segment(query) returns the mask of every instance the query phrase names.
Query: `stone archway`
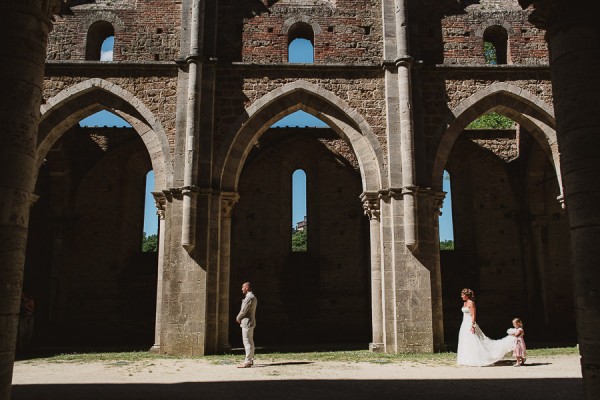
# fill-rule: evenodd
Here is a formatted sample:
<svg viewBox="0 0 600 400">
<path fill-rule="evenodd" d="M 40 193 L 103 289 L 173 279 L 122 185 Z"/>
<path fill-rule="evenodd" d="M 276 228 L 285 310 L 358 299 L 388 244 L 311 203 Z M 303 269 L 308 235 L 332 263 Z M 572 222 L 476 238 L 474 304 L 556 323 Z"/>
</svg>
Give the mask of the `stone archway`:
<svg viewBox="0 0 600 400">
<path fill-rule="evenodd" d="M 274 90 L 251 105 L 242 116 L 238 118 L 225 141 L 229 145 L 221 151 L 218 163 L 214 170 L 217 175 L 213 177 L 224 191 L 235 191 L 244 162 L 252 147 L 269 126 L 286 115 L 299 110 L 305 111 L 326 122 L 340 137 L 348 142 L 358 158 L 364 191 L 376 191 L 382 188 L 383 152 L 375 136 L 362 116 L 334 94 L 311 83 L 304 81 L 297 81 Z"/>
<path fill-rule="evenodd" d="M 36 153 L 37 166 L 39 167 L 48 151 L 64 133 L 68 129 L 84 118 L 96 112 L 106 109 L 113 112 L 128 122 L 141 138 L 149 152 L 155 174 L 155 189 L 172 187 L 173 169 L 169 144 L 164 130 L 161 124 L 143 102 L 121 87 L 105 80 L 94 78 L 75 85 L 64 90 L 48 100 L 41 108 L 42 113 L 38 133 L 38 143 Z"/>
<path fill-rule="evenodd" d="M 114 171 L 102 182 L 111 180 L 106 191 L 97 193 L 87 200 L 99 202 L 91 209 L 100 209 L 108 204 L 110 212 L 103 218 L 97 215 L 92 215 L 99 231 L 105 233 L 112 229 L 121 234 L 126 234 L 128 240 L 121 240 L 117 246 L 123 247 L 112 252 L 123 273 L 130 273 L 131 269 L 151 264 L 156 265 L 156 254 L 150 257 L 142 253 L 137 243 L 142 234 L 141 224 L 143 205 L 137 197 L 144 191 L 144 183 L 135 177 L 145 176 L 149 169 L 154 171 L 155 188 L 159 193 L 172 185 L 172 165 L 170 147 L 164 130 L 160 122 L 143 103 L 129 92 L 118 86 L 105 80 L 95 78 L 80 83 L 64 90 L 48 100 L 42 107 L 42 115 L 38 133 L 38 145 L 36 151 L 36 160 L 38 168 L 46 161 L 55 158 L 55 145 L 69 134 L 86 129 L 77 127 L 78 121 L 98 111 L 107 110 L 121 117 L 130 124 L 132 128 L 97 128 L 110 138 L 107 142 L 104 152 L 126 169 L 136 176 L 128 177 L 126 172 L 122 175 Z M 83 205 L 75 209 L 73 201 L 62 210 L 72 207 L 64 216 L 65 223 L 58 225 L 68 232 L 77 227 L 82 215 L 90 214 Z M 131 159 L 143 160 L 134 168 L 133 163 L 123 164 L 123 150 L 117 145 L 120 155 L 116 157 L 111 154 L 111 143 L 112 138 L 136 152 L 131 154 Z M 57 250 L 59 261 L 52 260 L 52 264 L 61 263 L 68 264 L 73 257 L 70 252 L 80 249 L 76 243 L 65 247 L 66 240 L 59 240 L 61 249 Z M 107 195 L 114 187 L 130 198 L 128 203 L 114 199 Z M 71 196 L 78 199 L 82 196 L 76 185 L 68 189 L 77 194 Z M 164 244 L 159 247 L 158 262 L 160 267 L 164 252 Z M 82 192 L 92 191 L 101 185 L 97 181 Z M 116 215 L 122 215 L 112 227 L 108 222 Z M 93 170 L 78 171 L 78 174 L 94 174 Z M 70 235 L 65 235 L 78 240 L 85 235 Z M 156 315 L 160 315 L 161 302 L 158 302 Z M 157 271 L 146 271 L 146 278 Z M 85 183 L 85 179 L 79 178 L 77 185 Z M 103 257 L 94 257 L 96 264 Z M 54 214 L 50 213 L 46 216 L 56 219 Z M 158 234 L 165 235 L 165 230 L 161 229 Z M 159 270 L 159 281 L 163 278 Z M 60 210 L 58 217 L 64 215 Z M 131 141 L 136 142 L 132 148 Z M 89 159 L 97 161 L 93 156 Z M 108 168 L 105 162 L 103 168 Z M 132 178 L 131 182 L 124 181 Z M 98 147 L 102 147 L 98 141 Z"/>
<path fill-rule="evenodd" d="M 553 163 L 560 180 L 560 167 L 556 137 L 554 114 L 551 106 L 532 94 L 516 86 L 505 83 L 495 83 L 474 94 L 459 104 L 446 119 L 439 131 L 441 138 L 433 164 L 432 175 L 432 186 L 437 190 L 441 190 L 443 170 L 453 145 L 466 126 L 477 117 L 489 111 L 498 111 L 506 115 L 527 129 L 536 139 Z"/>
<path fill-rule="evenodd" d="M 483 292 L 478 304 L 486 309 L 495 308 L 496 314 L 510 311 L 529 321 L 529 329 L 539 337 L 545 335 L 548 340 L 552 339 L 548 334 L 553 319 L 564 319 L 565 313 L 555 304 L 546 300 L 547 296 L 570 299 L 570 288 L 555 283 L 566 279 L 565 273 L 568 269 L 568 249 L 551 248 L 548 244 L 568 241 L 567 225 L 568 219 L 558 200 L 562 194 L 559 162 L 554 119 L 551 107 L 530 93 L 510 84 L 496 83 L 464 100 L 451 112 L 439 145 L 432 172 L 433 186 L 441 189 L 443 170 L 447 168 L 452 178 L 452 198 L 455 250 L 441 253 L 441 266 L 446 304 L 450 304 L 462 287 L 466 286 Z M 485 135 L 495 135 L 490 131 L 464 133 L 466 125 L 481 115 L 495 110 L 521 125 L 512 138 L 504 137 L 505 133 L 500 133 L 488 140 Z M 502 326 L 502 320 L 482 314 L 482 322 L 494 330 Z M 515 302 L 509 291 L 514 291 L 521 301 Z M 510 141 L 517 153 L 505 147 Z M 454 334 L 454 328 L 447 319 L 450 334 Z M 452 316 L 454 309 L 447 309 L 445 314 Z M 567 332 L 561 340 L 569 340 Z M 545 315 L 544 321 L 537 315 Z"/>
<path fill-rule="evenodd" d="M 375 193 L 382 187 L 383 153 L 367 122 L 354 110 L 332 93 L 304 81 L 298 81 L 275 90 L 264 96 L 247 109 L 245 114 L 239 118 L 225 141 L 229 146 L 221 151 L 214 178 L 224 192 L 239 192 L 240 196 L 240 210 L 248 211 L 248 207 L 241 204 L 244 200 L 242 191 L 248 190 L 247 185 L 240 185 L 240 177 L 250 154 L 271 125 L 283 117 L 296 111 L 301 110 L 313 115 L 327 123 L 334 135 L 346 142 L 356 157 L 357 167 L 358 190 L 353 196 L 359 209 L 353 211 L 361 221 L 363 212 L 358 196 L 361 191 Z M 318 276 L 318 268 L 308 275 L 294 278 L 294 274 L 289 272 L 289 266 L 297 266 L 305 262 L 313 263 L 316 258 L 285 256 L 279 253 L 275 258 L 281 261 L 281 285 L 286 286 L 286 282 L 297 278 L 308 282 Z M 368 305 L 369 262 L 366 237 L 368 237 L 367 220 L 363 220 L 361 229 L 365 238 L 363 247 L 366 267 L 360 272 L 366 274 L 364 282 L 366 288 L 361 289 L 367 294 L 364 300 Z M 285 180 L 286 171 L 291 174 L 294 168 L 307 168 L 309 175 L 315 173 L 301 159 L 296 162 L 283 161 L 285 170 L 277 180 Z M 281 305 L 290 308 L 291 313 L 302 313 L 299 309 L 293 305 L 288 296 L 282 296 Z M 311 146 L 299 139 L 297 146 L 305 149 Z M 276 231 L 285 230 L 285 226 L 277 227 L 277 221 L 273 221 Z M 280 295 L 282 289 L 274 289 L 273 298 Z M 234 267 L 231 274 L 232 278 L 240 278 Z M 379 235 L 379 229 L 371 230 L 371 235 Z M 371 259 L 380 260 L 378 254 L 371 254 Z M 232 249 L 232 263 L 236 260 L 235 250 Z M 371 246 L 371 249 L 379 250 L 377 246 Z M 376 260 L 375 268 L 381 267 Z M 235 238 L 235 219 L 233 232 Z M 324 260 L 321 265 L 327 267 Z M 285 148 L 290 150 L 294 146 Z M 368 314 L 367 321 L 371 318 Z M 280 152 L 285 154 L 287 150 Z"/>
</svg>

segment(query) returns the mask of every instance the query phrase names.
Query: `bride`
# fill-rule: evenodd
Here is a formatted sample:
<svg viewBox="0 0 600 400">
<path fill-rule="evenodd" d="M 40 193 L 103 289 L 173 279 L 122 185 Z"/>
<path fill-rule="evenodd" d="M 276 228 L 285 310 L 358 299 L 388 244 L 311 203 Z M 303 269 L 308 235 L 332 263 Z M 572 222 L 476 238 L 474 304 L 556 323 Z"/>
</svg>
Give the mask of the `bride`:
<svg viewBox="0 0 600 400">
<path fill-rule="evenodd" d="M 503 358 L 505 354 L 513 350 L 516 343 L 516 338 L 510 335 L 498 340 L 493 340 L 485 336 L 479 327 L 476 322 L 476 307 L 473 300 L 475 296 L 474 292 L 470 289 L 464 288 L 461 293 L 461 297 L 464 303 L 462 308 L 463 316 L 463 321 L 460 328 L 459 334 L 457 354 L 457 364 L 468 366 L 485 366 L 493 364 Z"/>
</svg>

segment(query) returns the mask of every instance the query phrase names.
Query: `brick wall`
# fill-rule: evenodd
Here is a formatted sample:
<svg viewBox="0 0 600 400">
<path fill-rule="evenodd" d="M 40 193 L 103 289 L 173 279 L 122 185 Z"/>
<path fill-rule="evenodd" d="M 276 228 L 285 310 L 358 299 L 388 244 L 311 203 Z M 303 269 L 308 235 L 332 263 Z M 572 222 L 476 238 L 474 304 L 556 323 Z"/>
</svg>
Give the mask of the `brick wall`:
<svg viewBox="0 0 600 400">
<path fill-rule="evenodd" d="M 177 59 L 179 54 L 181 27 L 181 1 L 175 0 L 141 0 L 137 1 L 129 0 L 121 0 L 115 1 L 104 0 L 72 7 L 73 15 L 57 16 L 53 30 L 49 38 L 47 60 L 85 60 L 87 35 L 90 25 L 97 21 L 105 21 L 112 24 L 115 32 L 113 61 L 171 61 Z"/>
</svg>

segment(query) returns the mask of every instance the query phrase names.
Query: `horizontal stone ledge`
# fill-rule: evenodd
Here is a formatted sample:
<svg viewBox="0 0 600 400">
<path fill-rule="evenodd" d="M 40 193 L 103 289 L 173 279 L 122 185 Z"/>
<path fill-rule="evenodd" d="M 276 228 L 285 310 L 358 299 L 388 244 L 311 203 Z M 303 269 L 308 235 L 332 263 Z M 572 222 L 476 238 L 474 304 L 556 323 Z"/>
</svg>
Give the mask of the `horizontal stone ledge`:
<svg viewBox="0 0 600 400">
<path fill-rule="evenodd" d="M 430 66 L 422 66 L 421 68 L 425 70 L 458 71 L 456 72 L 465 71 L 479 71 L 488 73 L 499 72 L 541 72 L 548 73 L 550 72 L 550 68 L 549 64 L 533 65 L 505 64 L 496 65 L 484 64 L 437 64 Z"/>
<path fill-rule="evenodd" d="M 50 76 L 63 75 L 63 71 L 73 71 L 77 72 L 84 71 L 97 71 L 102 72 L 102 75 L 106 75 L 108 71 L 119 71 L 120 76 L 125 71 L 143 71 L 147 74 L 148 71 L 161 71 L 163 74 L 176 75 L 179 69 L 178 64 L 174 61 L 86 61 L 82 60 L 74 61 L 65 61 L 47 60 L 45 66 L 45 75 Z"/>
</svg>

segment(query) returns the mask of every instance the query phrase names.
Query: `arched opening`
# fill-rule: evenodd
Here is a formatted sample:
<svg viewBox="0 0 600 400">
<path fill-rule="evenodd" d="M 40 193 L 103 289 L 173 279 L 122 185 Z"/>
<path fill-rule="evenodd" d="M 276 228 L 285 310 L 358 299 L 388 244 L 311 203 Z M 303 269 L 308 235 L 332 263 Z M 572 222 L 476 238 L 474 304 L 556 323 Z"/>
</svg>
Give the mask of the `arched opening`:
<svg viewBox="0 0 600 400">
<path fill-rule="evenodd" d="M 505 28 L 495 25 L 487 28 L 484 32 L 483 38 L 484 50 L 484 58 L 486 64 L 501 65 L 508 63 L 508 33 Z"/>
<path fill-rule="evenodd" d="M 305 172 L 301 169 L 297 169 L 292 174 L 292 202 L 291 206 L 292 210 L 292 237 L 291 246 L 292 252 L 307 252 L 308 250 L 307 242 L 308 230 L 308 218 L 306 204 L 307 182 L 306 184 L 307 177 Z"/>
<path fill-rule="evenodd" d="M 540 340 L 570 341 L 574 338 L 574 330 L 553 328 L 557 320 L 572 321 L 572 316 L 562 308 L 563 300 L 572 305 L 570 286 L 557 283 L 568 280 L 568 250 L 561 246 L 550 246 L 560 240 L 568 243 L 568 227 L 567 216 L 556 199 L 560 193 L 559 181 L 552 158 L 538 139 L 542 136 L 532 124 L 525 126 L 528 120 L 516 110 L 497 105 L 482 115 L 470 114 L 475 109 L 484 110 L 483 101 L 460 114 L 462 131 L 455 139 L 444 166 L 451 177 L 454 238 L 455 251 L 442 253 L 440 258 L 444 300 L 444 327 L 447 344 L 455 343 L 459 322 L 456 300 L 462 287 L 471 287 L 478 295 L 478 310 L 495 310 L 478 313 L 478 322 L 486 332 L 504 332 L 507 321 L 516 316 L 528 321 L 528 330 Z M 547 301 L 549 295 L 562 300 L 558 302 Z M 467 115 L 474 115 L 468 120 L 461 119 Z"/>
<path fill-rule="evenodd" d="M 366 348 L 371 332 L 370 303 L 368 222 L 364 216 L 359 196 L 363 191 L 358 162 L 352 148 L 328 124 L 312 115 L 293 107 L 286 113 L 277 114 L 279 118 L 264 118 L 268 125 L 248 154 L 239 177 L 238 191 L 240 198 L 232 215 L 231 264 L 231 280 L 233 287 L 244 281 L 255 281 L 254 290 L 261 302 L 261 343 L 271 348 L 303 345 L 311 347 L 322 346 L 345 348 L 356 345 Z M 291 221 L 297 231 L 306 229 L 305 222 L 309 225 L 305 251 L 294 251 L 290 228 Z M 230 341 L 234 346 L 240 344 L 239 331 L 233 323 L 230 327 Z M 230 315 L 234 315 L 239 309 L 238 291 L 232 291 Z M 297 192 L 306 199 L 306 206 L 296 210 Z M 303 296 L 298 296 L 291 287 L 302 287 Z M 342 324 L 348 328 L 341 338 L 338 327 Z M 300 107 L 306 111 L 313 108 Z"/>
<path fill-rule="evenodd" d="M 455 249 L 454 238 L 454 230 L 452 220 L 452 201 L 451 178 L 449 172 L 444 170 L 443 181 L 443 191 L 446 193 L 443 205 L 439 219 L 439 230 L 440 250 L 445 251 L 451 251 Z"/>
<path fill-rule="evenodd" d="M 145 192 L 144 219 L 142 237 L 143 237 L 142 244 L 142 252 L 154 253 L 158 252 L 158 217 L 154 198 L 152 194 L 155 186 L 154 181 L 154 173 L 151 169 L 146 175 Z"/>
<path fill-rule="evenodd" d="M 105 58 L 110 56 L 110 60 L 106 59 L 102 61 L 112 61 L 112 51 L 114 44 L 114 29 L 113 25 L 106 21 L 97 21 L 92 24 L 88 30 L 86 44 L 86 54 L 85 59 L 89 61 L 98 61 L 102 60 L 103 50 L 105 53 Z"/>
<path fill-rule="evenodd" d="M 290 28 L 288 32 L 288 62 L 293 63 L 314 63 L 314 32 L 311 26 L 306 23 L 300 22 L 293 25 Z"/>
<path fill-rule="evenodd" d="M 109 110 L 86 116 L 77 123 L 53 119 L 56 124 L 65 123 L 64 130 L 46 153 L 38 175 L 35 192 L 39 197 L 39 203 L 32 208 L 25 271 L 27 285 L 37 297 L 35 344 L 39 351 L 69 351 L 119 349 L 137 350 L 150 348 L 154 341 L 157 258 L 156 252 L 142 252 L 144 221 L 144 199 L 147 188 L 148 171 L 152 170 L 151 159 L 144 141 L 130 124 Z M 70 115 L 81 115 L 77 109 Z"/>
</svg>

